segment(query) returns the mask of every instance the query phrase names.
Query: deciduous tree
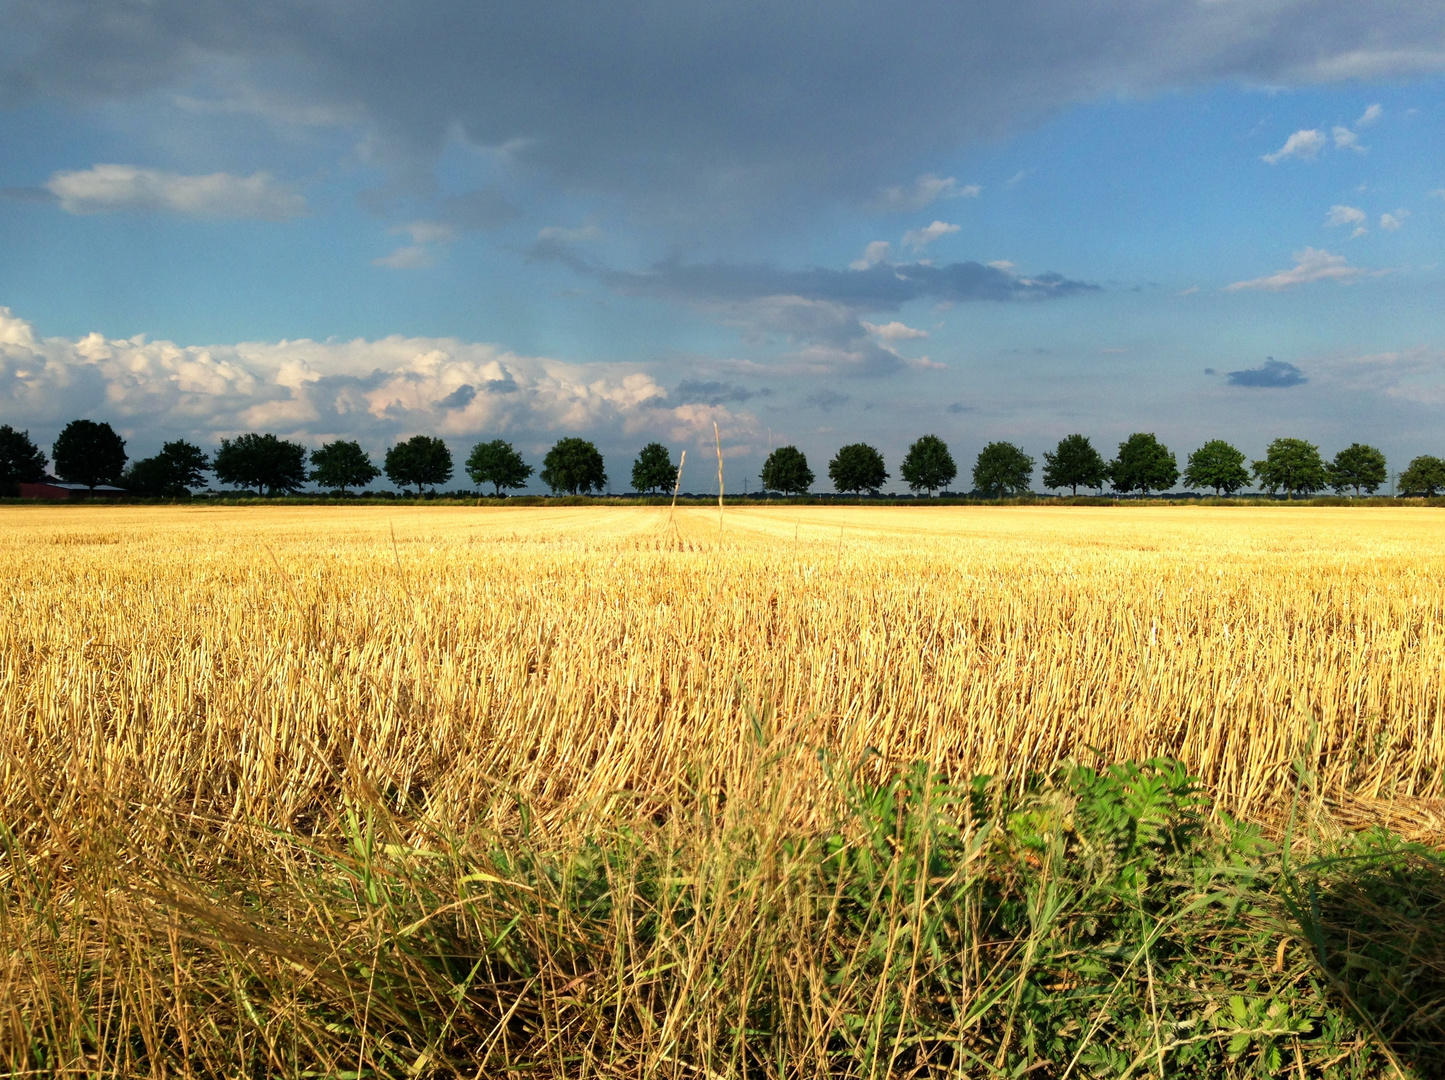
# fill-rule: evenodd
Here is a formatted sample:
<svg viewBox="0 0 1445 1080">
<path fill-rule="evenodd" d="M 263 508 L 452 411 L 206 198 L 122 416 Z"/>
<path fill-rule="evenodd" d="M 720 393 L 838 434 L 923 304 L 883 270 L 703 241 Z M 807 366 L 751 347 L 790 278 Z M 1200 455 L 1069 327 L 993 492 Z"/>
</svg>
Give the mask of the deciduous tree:
<svg viewBox="0 0 1445 1080">
<path fill-rule="evenodd" d="M 573 436 L 558 441 L 545 456 L 540 478 L 555 493 L 584 494 L 594 490 L 600 493 L 606 488 L 607 480 L 603 457 L 592 442 Z"/>
<path fill-rule="evenodd" d="M 841 447 L 828 466 L 828 474 L 837 491 L 860 493 L 866 491 L 876 494 L 889 477 L 883 457 L 877 449 L 867 443 L 856 443 Z"/>
<path fill-rule="evenodd" d="M 773 450 L 766 460 L 761 470 L 760 479 L 765 490 L 775 490 L 787 495 L 801 495 L 808 491 L 815 479 L 814 474 L 808 466 L 806 456 L 794 446 L 789 445 Z"/>
<path fill-rule="evenodd" d="M 665 491 L 674 485 L 677 474 L 677 466 L 672 463 L 667 447 L 657 442 L 651 442 L 642 449 L 632 467 L 631 484 L 634 490 L 641 492 Z"/>
<path fill-rule="evenodd" d="M 416 485 L 418 498 L 424 486 L 433 488 L 449 480 L 453 473 L 452 456 L 444 441 L 437 437 L 417 435 L 390 448 L 384 458 L 384 470 L 388 479 L 399 488 Z"/>
<path fill-rule="evenodd" d="M 501 495 L 503 488 L 523 489 L 534 470 L 508 442 L 499 439 L 475 445 L 466 462 L 466 471 L 476 484 L 493 484 L 497 496 Z"/>
<path fill-rule="evenodd" d="M 16 495 L 20 483 L 36 482 L 44 479 L 47 458 L 29 437 L 28 431 L 19 431 L 8 425 L 0 425 L 0 495 Z"/>
<path fill-rule="evenodd" d="M 123 476 L 124 485 L 137 494 L 176 497 L 189 496 L 189 488 L 201 485 L 204 471 L 210 468 L 209 458 L 200 447 L 185 440 L 164 443 L 160 454 L 134 462 Z"/>
<path fill-rule="evenodd" d="M 1060 440 L 1054 452 L 1045 452 L 1043 456 L 1045 465 L 1042 476 L 1044 485 L 1052 490 L 1069 486 L 1075 496 L 1080 485 L 1091 488 L 1102 489 L 1107 479 L 1108 465 L 1086 436 L 1079 434 L 1071 434 Z"/>
<path fill-rule="evenodd" d="M 1216 496 L 1233 493 L 1249 484 L 1250 474 L 1245 465 L 1245 455 L 1226 441 L 1215 439 L 1207 442 L 1189 456 L 1183 478 L 1187 488 L 1214 488 Z"/>
<path fill-rule="evenodd" d="M 1284 488 L 1288 498 L 1293 498 L 1296 493 L 1310 494 L 1325 487 L 1329 480 L 1327 469 L 1316 445 L 1294 438 L 1276 438 L 1267 449 L 1265 459 L 1253 462 L 1253 471 L 1260 484 L 1271 493 Z"/>
<path fill-rule="evenodd" d="M 74 483 L 83 483 L 93 490 L 97 485 L 114 483 L 120 479 L 126 463 L 125 440 L 106 422 L 96 422 L 86 419 L 77 419 L 67 424 L 53 444 L 52 453 L 56 474 L 60 479 Z"/>
<path fill-rule="evenodd" d="M 323 445 L 320 449 L 312 452 L 310 458 L 312 466 L 311 479 L 325 488 L 345 492 L 352 487 L 364 488 L 381 476 L 382 472 L 371 460 L 359 443 L 355 441 L 338 440 Z"/>
<path fill-rule="evenodd" d="M 1399 475 L 1400 494 L 1432 497 L 1445 491 L 1445 460 L 1431 455 L 1422 455 L 1412 460 L 1406 470 Z"/>
<path fill-rule="evenodd" d="M 1035 463 L 1023 450 L 1010 442 L 996 441 L 986 445 L 977 457 L 972 473 L 975 489 L 1001 498 L 1010 494 L 1019 494 L 1028 491 Z"/>
<path fill-rule="evenodd" d="M 1115 490 L 1125 493 L 1136 490 L 1146 497 L 1151 490 L 1162 491 L 1171 488 L 1180 477 L 1175 455 L 1151 433 L 1135 433 L 1119 445 L 1117 458 L 1109 464 L 1110 479 Z"/>
<path fill-rule="evenodd" d="M 1339 494 L 1353 487 L 1356 498 L 1366 492 L 1372 494 L 1388 479 L 1387 462 L 1384 453 L 1372 446 L 1357 443 L 1353 443 L 1348 447 L 1338 452 L 1327 468 L 1330 486 Z"/>
<path fill-rule="evenodd" d="M 937 489 L 946 487 L 957 477 L 957 468 L 945 442 L 936 435 L 929 434 L 919 438 L 910 446 L 900 467 L 900 476 L 914 492 L 926 489 L 931 496 Z"/>
<path fill-rule="evenodd" d="M 297 490 L 307 482 L 307 450 L 303 445 L 279 438 L 272 433 L 244 433 L 234 439 L 223 439 L 214 457 L 212 469 L 220 482 L 243 488 L 252 488 L 269 495 Z"/>
</svg>

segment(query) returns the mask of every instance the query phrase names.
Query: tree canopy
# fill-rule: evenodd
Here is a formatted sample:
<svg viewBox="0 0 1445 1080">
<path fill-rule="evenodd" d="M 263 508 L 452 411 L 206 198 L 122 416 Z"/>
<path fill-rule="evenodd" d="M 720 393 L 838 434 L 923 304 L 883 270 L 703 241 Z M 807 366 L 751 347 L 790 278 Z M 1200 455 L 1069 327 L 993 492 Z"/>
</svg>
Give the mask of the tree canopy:
<svg viewBox="0 0 1445 1080">
<path fill-rule="evenodd" d="M 1329 483 L 1338 494 L 1353 488 L 1357 498 L 1364 493 L 1373 494 L 1388 479 L 1387 462 L 1384 453 L 1372 446 L 1353 442 L 1349 447 L 1338 452 L 1327 468 Z"/>
<path fill-rule="evenodd" d="M 568 437 L 558 441 L 545 456 L 540 478 L 555 493 L 584 494 L 594 490 L 600 493 L 606 488 L 608 480 L 605 470 L 603 457 L 592 442 L 575 437 Z"/>
<path fill-rule="evenodd" d="M 92 489 L 101 484 L 114 484 L 120 479 L 126 463 L 125 440 L 107 423 L 78 418 L 67 424 L 53 444 L 52 453 L 56 475 L 64 481 L 84 484 Z"/>
<path fill-rule="evenodd" d="M 910 446 L 900 467 L 900 476 L 914 492 L 926 489 L 931 496 L 935 491 L 950 484 L 957 477 L 957 468 L 945 442 L 933 433 L 921 437 Z"/>
<path fill-rule="evenodd" d="M 651 442 L 642 449 L 632 467 L 631 484 L 634 490 L 645 493 L 659 490 L 664 491 L 674 486 L 677 475 L 677 467 L 671 461 L 668 449 L 661 443 Z"/>
<path fill-rule="evenodd" d="M 1288 498 L 1293 498 L 1296 493 L 1310 494 L 1325 487 L 1329 481 L 1328 471 L 1317 446 L 1301 439 L 1291 438 L 1277 438 L 1267 447 L 1265 459 L 1253 461 L 1253 471 L 1261 486 L 1271 493 L 1284 489 Z"/>
<path fill-rule="evenodd" d="M 1226 441 L 1215 439 L 1207 442 L 1189 456 L 1183 478 L 1186 486 L 1192 489 L 1201 488 L 1213 488 L 1216 495 L 1231 494 L 1246 486 L 1251 478 L 1245 464 L 1245 455 Z"/>
<path fill-rule="evenodd" d="M 345 492 L 352 487 L 364 488 L 383 474 L 357 441 L 338 440 L 323 445 L 320 449 L 312 452 L 310 458 L 312 466 L 311 480 L 325 488 Z"/>
<path fill-rule="evenodd" d="M 977 457 L 972 473 L 975 489 L 999 498 L 1028 491 L 1035 463 L 1023 450 L 1010 442 L 996 441 L 986 445 Z"/>
<path fill-rule="evenodd" d="M 1079 434 L 1071 434 L 1060 440 L 1054 452 L 1043 453 L 1045 465 L 1042 476 L 1044 485 L 1051 489 L 1070 487 L 1075 496 L 1080 485 L 1091 488 L 1102 489 L 1108 477 L 1108 465 L 1086 436 Z"/>
<path fill-rule="evenodd" d="M 860 493 L 866 491 L 876 494 L 889 477 L 883 457 L 877 449 L 866 443 L 855 443 L 841 447 L 828 466 L 828 474 L 837 491 Z"/>
<path fill-rule="evenodd" d="M 498 439 L 475 445 L 465 464 L 466 472 L 476 484 L 493 484 L 496 495 L 500 496 L 503 488 L 523 488 L 534 471 L 508 441 Z"/>
<path fill-rule="evenodd" d="M 423 486 L 433 488 L 449 480 L 453 473 L 453 463 L 450 451 L 443 440 L 434 436 L 417 435 L 390 448 L 385 455 L 384 470 L 388 479 L 400 489 L 414 484 L 420 497 Z"/>
<path fill-rule="evenodd" d="M 19 431 L 8 425 L 0 425 L 0 495 L 16 495 L 19 483 L 36 482 L 44 480 L 47 458 L 29 437 L 28 431 Z"/>
<path fill-rule="evenodd" d="M 1150 490 L 1162 491 L 1171 488 L 1179 478 L 1175 455 L 1151 433 L 1134 433 L 1119 445 L 1117 458 L 1109 464 L 1109 476 L 1115 490 L 1125 493 L 1136 490 L 1146 497 Z"/>
<path fill-rule="evenodd" d="M 185 440 L 164 443 L 160 454 L 134 462 L 123 476 L 125 486 L 137 494 L 176 497 L 189 496 L 189 489 L 203 483 L 203 472 L 211 467 L 208 457 L 200 447 Z"/>
<path fill-rule="evenodd" d="M 1412 460 L 1406 470 L 1399 475 L 1400 494 L 1432 497 L 1445 491 L 1445 460 L 1431 455 L 1422 455 Z"/>
<path fill-rule="evenodd" d="M 775 490 L 787 495 L 799 495 L 807 493 L 816 478 L 808 465 L 806 457 L 797 447 L 789 445 L 773 450 L 766 460 L 761 470 L 760 479 L 765 490 Z"/>
<path fill-rule="evenodd" d="M 298 443 L 280 439 L 272 433 L 244 433 L 234 439 L 223 439 L 214 457 L 212 469 L 220 482 L 239 487 L 256 490 L 269 495 L 297 490 L 307 482 L 307 449 Z"/>
</svg>

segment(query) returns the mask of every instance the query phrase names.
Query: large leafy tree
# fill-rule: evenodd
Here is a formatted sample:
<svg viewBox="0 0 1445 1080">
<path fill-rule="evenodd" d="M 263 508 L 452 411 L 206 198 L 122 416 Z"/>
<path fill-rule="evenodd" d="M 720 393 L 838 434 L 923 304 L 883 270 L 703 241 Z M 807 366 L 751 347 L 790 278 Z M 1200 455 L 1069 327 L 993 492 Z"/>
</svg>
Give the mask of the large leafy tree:
<svg viewBox="0 0 1445 1080">
<path fill-rule="evenodd" d="M 1079 434 L 1071 434 L 1060 440 L 1054 452 L 1045 452 L 1043 456 L 1045 465 L 1042 476 L 1044 485 L 1051 489 L 1070 487 L 1075 496 L 1080 485 L 1091 488 L 1102 489 L 1108 477 L 1108 465 L 1086 436 Z"/>
<path fill-rule="evenodd" d="M 999 498 L 1011 494 L 1019 494 L 1028 491 L 1035 463 L 1033 458 L 1025 454 L 1023 450 L 1010 442 L 996 441 L 986 445 L 977 457 L 972 473 L 974 488 Z"/>
<path fill-rule="evenodd" d="M 632 467 L 631 486 L 639 492 L 665 491 L 674 485 L 677 474 L 677 467 L 671 462 L 668 449 L 661 443 L 651 442 L 642 449 Z"/>
<path fill-rule="evenodd" d="M 889 477 L 883 457 L 877 449 L 866 443 L 856 443 L 841 447 L 828 466 L 828 474 L 837 491 L 860 493 L 866 490 L 875 495 Z"/>
<path fill-rule="evenodd" d="M 807 462 L 806 456 L 797 447 L 789 445 L 773 450 L 764 463 L 760 476 L 764 489 L 779 491 L 786 495 L 801 495 L 809 490 L 815 478 Z"/>
<path fill-rule="evenodd" d="M 1379 449 L 1365 444 L 1354 443 L 1339 452 L 1327 467 L 1330 486 L 1339 494 L 1353 487 L 1356 498 L 1367 492 L 1373 494 L 1388 478 L 1386 457 Z"/>
<path fill-rule="evenodd" d="M 594 490 L 600 493 L 605 489 L 608 481 L 602 455 L 592 442 L 575 437 L 568 437 L 558 441 L 546 454 L 539 477 L 555 493 L 584 494 Z"/>
<path fill-rule="evenodd" d="M 927 490 L 931 496 L 936 490 L 947 486 L 957 477 L 957 468 L 945 442 L 936 435 L 929 434 L 921 437 L 910 446 L 900 467 L 900 475 L 913 491 Z"/>
<path fill-rule="evenodd" d="M 200 447 L 185 440 L 164 443 L 160 454 L 134 462 L 123 476 L 127 488 L 140 494 L 176 497 L 189 495 L 189 489 L 202 484 L 204 471 L 210 468 L 210 460 Z"/>
<path fill-rule="evenodd" d="M 1192 489 L 1201 488 L 1213 488 L 1216 495 L 1232 494 L 1248 484 L 1251 476 L 1245 465 L 1245 455 L 1226 441 L 1215 439 L 1207 442 L 1189 456 L 1183 478 L 1186 486 Z"/>
<path fill-rule="evenodd" d="M 437 437 L 417 435 L 392 447 L 387 451 L 384 462 L 384 470 L 388 479 L 400 489 L 414 484 L 420 497 L 423 486 L 433 488 L 449 480 L 453 473 L 452 456 L 444 441 Z"/>
<path fill-rule="evenodd" d="M 105 422 L 77 419 L 67 424 L 53 444 L 52 453 L 56 474 L 60 479 L 74 483 L 83 483 L 93 490 L 99 484 L 114 484 L 120 479 L 126 464 L 125 440 Z"/>
<path fill-rule="evenodd" d="M 476 484 L 494 484 L 496 495 L 500 496 L 503 488 L 523 488 L 534 471 L 508 441 L 498 439 L 475 445 L 466 462 L 466 471 Z"/>
<path fill-rule="evenodd" d="M 1406 470 L 1399 475 L 1400 494 L 1432 497 L 1445 491 L 1445 460 L 1431 455 L 1422 455 L 1412 460 Z"/>
<path fill-rule="evenodd" d="M 250 432 L 231 439 L 223 439 L 214 457 L 212 468 L 219 481 L 238 487 L 257 490 L 268 495 L 298 490 L 308 479 L 306 463 L 307 451 L 304 445 L 279 438 L 275 434 Z"/>
<path fill-rule="evenodd" d="M 1119 445 L 1117 457 L 1109 465 L 1110 480 L 1115 490 L 1125 493 L 1136 490 L 1146 497 L 1150 490 L 1161 491 L 1171 488 L 1180 477 L 1175 455 L 1151 433 L 1134 433 Z"/>
<path fill-rule="evenodd" d="M 312 466 L 311 479 L 323 487 L 332 490 L 339 490 L 344 493 L 351 487 L 365 487 L 381 476 L 382 472 L 371 460 L 359 443 L 355 441 L 338 440 L 323 445 L 320 449 L 312 452 L 310 458 Z"/>
<path fill-rule="evenodd" d="M 0 425 L 0 495 L 16 495 L 19 483 L 36 482 L 44 479 L 47 458 L 29 437 L 28 431 L 19 431 L 8 425 Z"/>
<path fill-rule="evenodd" d="M 1329 481 L 1328 471 L 1317 446 L 1301 439 L 1291 438 L 1277 438 L 1267 447 L 1265 459 L 1253 461 L 1253 471 L 1260 484 L 1271 493 L 1283 489 L 1289 499 L 1297 493 L 1310 494 L 1325 487 Z"/>
</svg>

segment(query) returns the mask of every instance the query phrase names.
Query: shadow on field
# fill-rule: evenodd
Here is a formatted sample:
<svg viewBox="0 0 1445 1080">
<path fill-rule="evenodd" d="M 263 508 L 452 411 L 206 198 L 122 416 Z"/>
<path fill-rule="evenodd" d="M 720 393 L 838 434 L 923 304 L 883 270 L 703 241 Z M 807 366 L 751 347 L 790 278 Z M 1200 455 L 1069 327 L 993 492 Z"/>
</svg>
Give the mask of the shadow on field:
<svg viewBox="0 0 1445 1080">
<path fill-rule="evenodd" d="M 1374 1032 L 1402 1070 L 1423 1078 L 1445 1076 L 1445 854 L 1421 845 L 1406 844 L 1381 828 L 1359 837 L 1357 850 L 1308 865 L 1292 882 L 1290 907 L 1330 981 L 1332 994 Z"/>
</svg>

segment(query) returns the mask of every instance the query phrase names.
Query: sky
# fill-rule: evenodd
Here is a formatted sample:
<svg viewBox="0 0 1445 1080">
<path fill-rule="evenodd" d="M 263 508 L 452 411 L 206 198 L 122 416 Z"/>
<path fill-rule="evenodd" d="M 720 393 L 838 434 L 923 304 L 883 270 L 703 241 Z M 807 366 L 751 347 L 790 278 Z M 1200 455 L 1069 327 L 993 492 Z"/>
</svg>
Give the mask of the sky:
<svg viewBox="0 0 1445 1080">
<path fill-rule="evenodd" d="M 644 442 L 710 454 L 720 430 L 729 491 L 751 486 L 770 447 L 798 445 L 826 488 L 826 461 L 846 442 L 877 445 L 894 475 L 908 444 L 926 432 L 945 438 L 965 474 L 986 442 L 1011 440 L 1037 459 L 1067 433 L 1088 434 L 1107 456 L 1132 431 L 1152 431 L 1184 459 L 1206 439 L 1227 438 L 1253 459 L 1277 436 L 1308 438 L 1328 455 L 1356 440 L 1381 447 L 1396 472 L 1417 454 L 1445 452 L 1445 2 L 1410 0 L 1041 0 L 1016 4 L 749 2 L 358 3 L 351 0 L 0 0 L 0 422 L 26 429 L 44 449 L 73 417 L 110 421 L 137 459 L 180 437 L 208 448 L 243 431 L 267 431 L 314 446 L 356 438 L 375 456 L 414 433 L 442 435 L 460 461 L 476 441 L 506 438 L 534 465 L 559 437 L 594 439 L 620 492 Z M 711 463 L 682 488 L 715 491 Z"/>
</svg>

